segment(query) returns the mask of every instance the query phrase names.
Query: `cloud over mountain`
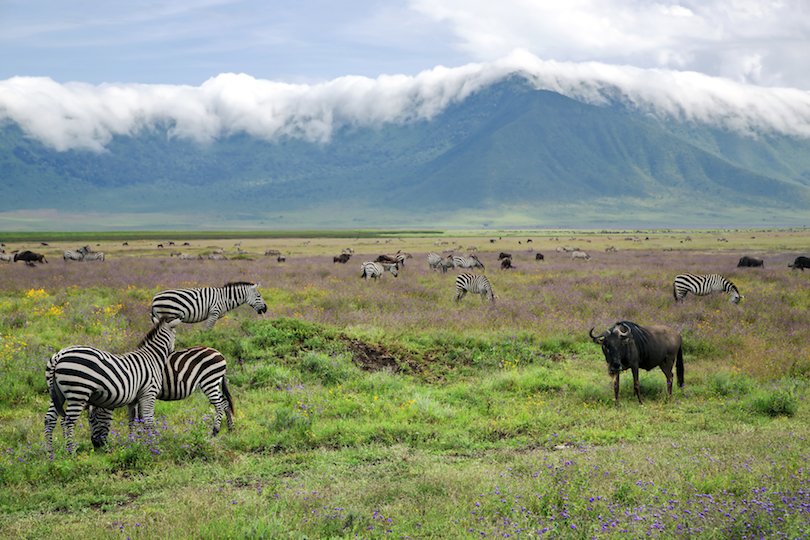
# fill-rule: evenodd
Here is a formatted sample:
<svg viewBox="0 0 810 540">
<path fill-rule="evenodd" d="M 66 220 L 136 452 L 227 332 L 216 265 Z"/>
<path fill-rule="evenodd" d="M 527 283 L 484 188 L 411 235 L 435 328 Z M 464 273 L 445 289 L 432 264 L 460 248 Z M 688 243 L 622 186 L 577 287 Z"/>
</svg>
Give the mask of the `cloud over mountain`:
<svg viewBox="0 0 810 540">
<path fill-rule="evenodd" d="M 418 119 L 428 119 L 483 88 L 511 76 L 523 76 L 537 88 L 553 91 L 589 104 L 620 103 L 649 114 L 712 125 L 747 134 L 776 133 L 810 139 L 810 92 L 787 88 L 767 88 L 691 72 L 619 66 L 593 62 L 582 63 L 545 61 L 525 51 L 516 51 L 502 59 L 453 68 L 437 67 L 412 76 L 387 74 L 376 78 L 348 76 L 317 84 L 291 84 L 253 78 L 244 74 L 221 74 L 197 86 L 175 85 L 58 83 L 48 78 L 14 77 L 0 82 L 0 121 L 13 121 L 28 135 L 57 150 L 80 149 L 102 151 L 114 137 L 135 135 L 143 130 L 166 127 L 171 136 L 206 142 L 229 134 L 244 133 L 268 140 L 290 137 L 313 141 L 329 141 L 336 129 L 348 126 L 368 127 L 389 123 L 401 124 Z"/>
</svg>

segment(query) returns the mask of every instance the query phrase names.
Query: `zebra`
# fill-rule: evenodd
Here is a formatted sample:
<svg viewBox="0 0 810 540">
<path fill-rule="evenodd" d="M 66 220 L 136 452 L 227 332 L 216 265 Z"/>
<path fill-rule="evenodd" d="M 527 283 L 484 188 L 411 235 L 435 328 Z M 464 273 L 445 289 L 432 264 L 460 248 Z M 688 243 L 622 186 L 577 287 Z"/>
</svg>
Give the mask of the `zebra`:
<svg viewBox="0 0 810 540">
<path fill-rule="evenodd" d="M 686 273 L 682 274 L 676 276 L 673 283 L 673 294 L 676 302 L 682 301 L 687 294 L 690 293 L 700 296 L 708 295 L 717 292 L 725 292 L 731 295 L 731 302 L 737 304 L 743 297 L 739 292 L 736 286 L 730 281 L 718 274 L 698 275 Z"/>
<path fill-rule="evenodd" d="M 427 260 L 429 267 L 433 270 L 437 270 L 441 268 L 441 264 L 443 260 L 444 260 L 442 256 L 434 252 L 430 252 L 427 256 Z"/>
<path fill-rule="evenodd" d="M 105 260 L 105 256 L 103 252 L 92 252 L 85 254 L 83 260 L 86 261 L 103 261 Z"/>
<path fill-rule="evenodd" d="M 169 355 L 163 366 L 163 383 L 157 396 L 157 400 L 172 401 L 186 399 L 198 387 L 207 396 L 210 403 L 215 409 L 215 414 L 212 435 L 216 436 L 220 430 L 223 415 L 225 415 L 229 431 L 233 429 L 233 417 L 234 409 L 233 400 L 227 386 L 226 375 L 226 360 L 218 350 L 209 347 L 197 346 L 187 349 L 175 351 Z M 89 410 L 91 434 L 91 440 L 96 448 L 103 446 L 109 433 L 112 419 L 112 409 L 98 410 L 102 408 L 90 406 Z M 137 406 L 130 409 L 130 414 L 139 419 L 141 410 Z"/>
<path fill-rule="evenodd" d="M 153 297 L 151 305 L 152 320 L 154 322 L 165 316 L 178 317 L 185 323 L 195 323 L 205 321 L 205 328 L 209 329 L 213 327 L 217 320 L 228 311 L 247 303 L 259 314 L 267 312 L 267 306 L 258 290 L 259 285 L 248 282 L 230 282 L 221 287 L 210 287 L 183 289 L 171 289 L 162 291 Z"/>
<path fill-rule="evenodd" d="M 455 297 L 456 302 L 460 301 L 465 295 L 468 292 L 481 295 L 482 299 L 487 298 L 494 303 L 496 298 L 493 291 L 491 284 L 485 275 L 480 274 L 460 273 L 456 279 L 456 289 L 457 293 Z"/>
<path fill-rule="evenodd" d="M 73 346 L 62 349 L 51 357 L 47 364 L 45 376 L 52 402 L 45 416 L 45 428 L 46 450 L 53 457 L 52 433 L 58 417 L 63 416 L 62 425 L 68 453 L 74 453 L 73 438 L 74 426 L 79 416 L 86 406 L 91 405 L 111 410 L 122 406 L 139 407 L 147 427 L 154 427 L 154 404 L 163 384 L 162 368 L 175 345 L 176 327 L 181 320 L 162 318 L 149 332 L 134 351 L 121 354 L 115 354 L 87 346 Z"/>
<path fill-rule="evenodd" d="M 398 265 L 395 263 L 381 263 L 368 261 L 361 264 L 361 278 L 365 278 L 367 280 L 371 278 L 375 279 L 375 280 L 382 276 L 385 271 L 390 272 L 394 277 L 398 277 Z"/>
<path fill-rule="evenodd" d="M 63 251 L 63 261 L 82 261 L 84 258 L 84 253 L 80 251 L 68 250 Z"/>
<path fill-rule="evenodd" d="M 476 255 L 472 254 L 466 256 L 454 255 L 452 259 L 454 267 L 459 268 L 469 269 L 478 267 L 484 270 L 485 268 L 481 262 Z"/>
</svg>

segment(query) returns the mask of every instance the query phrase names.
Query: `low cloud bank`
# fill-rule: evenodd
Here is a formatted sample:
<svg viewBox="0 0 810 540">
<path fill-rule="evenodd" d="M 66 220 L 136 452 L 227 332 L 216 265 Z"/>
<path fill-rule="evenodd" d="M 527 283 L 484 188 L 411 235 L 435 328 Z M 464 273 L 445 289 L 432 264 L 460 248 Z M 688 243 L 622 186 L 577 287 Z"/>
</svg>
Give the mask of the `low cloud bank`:
<svg viewBox="0 0 810 540">
<path fill-rule="evenodd" d="M 385 75 L 373 78 L 349 76 L 314 85 L 292 84 L 257 79 L 245 74 L 220 74 L 197 87 L 165 85 L 58 83 L 48 78 L 18 77 L 0 81 L 0 122 L 15 122 L 28 135 L 60 151 L 75 149 L 102 151 L 114 136 L 133 136 L 146 129 L 166 128 L 171 136 L 206 142 L 235 133 L 245 133 L 268 140 L 291 137 L 326 143 L 336 129 L 346 126 L 371 126 L 432 118 L 448 106 L 493 83 L 515 75 L 524 77 L 539 89 L 550 90 L 590 104 L 601 105 L 619 102 L 645 113 L 685 121 L 698 122 L 753 135 L 769 133 L 810 138 L 810 92 L 796 89 L 754 86 L 692 72 L 638 68 L 605 64 L 544 61 L 524 51 L 517 51 L 501 60 L 452 68 L 438 67 L 413 76 Z"/>
</svg>

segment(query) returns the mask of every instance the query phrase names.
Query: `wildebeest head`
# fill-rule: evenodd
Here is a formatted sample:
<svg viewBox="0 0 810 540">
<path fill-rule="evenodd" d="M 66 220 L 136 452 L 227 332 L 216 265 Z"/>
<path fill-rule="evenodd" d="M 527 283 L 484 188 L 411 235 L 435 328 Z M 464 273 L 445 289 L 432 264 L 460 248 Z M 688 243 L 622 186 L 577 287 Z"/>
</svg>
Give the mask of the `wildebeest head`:
<svg viewBox="0 0 810 540">
<path fill-rule="evenodd" d="M 593 341 L 601 346 L 608 366 L 608 373 L 613 376 L 625 369 L 622 364 L 626 364 L 627 356 L 629 352 L 629 347 L 633 340 L 630 329 L 626 326 L 622 324 L 616 324 L 615 326 L 599 335 L 593 335 L 593 328 L 588 332 Z"/>
</svg>

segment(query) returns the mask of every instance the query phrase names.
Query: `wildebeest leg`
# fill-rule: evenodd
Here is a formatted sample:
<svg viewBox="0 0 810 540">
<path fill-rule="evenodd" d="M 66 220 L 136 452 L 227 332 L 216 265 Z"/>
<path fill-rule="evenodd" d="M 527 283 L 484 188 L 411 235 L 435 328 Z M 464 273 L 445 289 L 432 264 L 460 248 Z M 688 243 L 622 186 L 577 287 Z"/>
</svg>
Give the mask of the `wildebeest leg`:
<svg viewBox="0 0 810 540">
<path fill-rule="evenodd" d="M 672 394 L 673 379 L 672 368 L 672 361 L 665 363 L 665 365 L 661 365 L 661 369 L 665 375 L 667 380 L 667 385 L 668 397 L 671 398 Z"/>
<path fill-rule="evenodd" d="M 617 373 L 613 375 L 614 396 L 615 402 L 617 405 L 619 402 L 619 393 L 620 379 L 620 375 L 621 374 Z"/>
<path fill-rule="evenodd" d="M 641 395 L 640 394 L 640 390 L 639 373 L 638 368 L 632 368 L 632 372 L 634 381 L 634 390 L 640 404 L 642 403 Z"/>
</svg>

